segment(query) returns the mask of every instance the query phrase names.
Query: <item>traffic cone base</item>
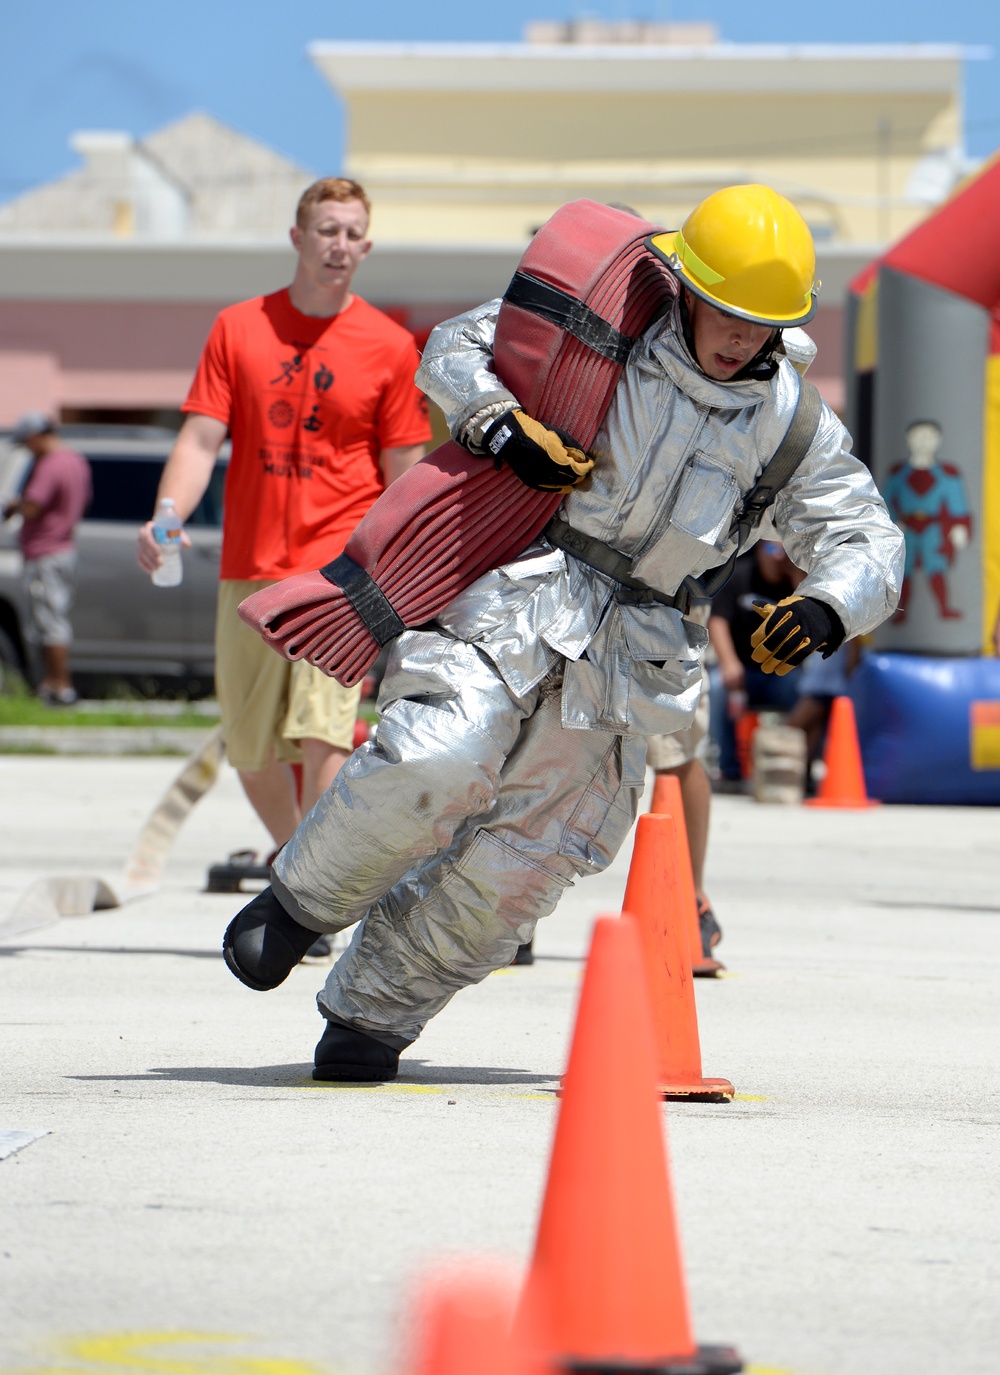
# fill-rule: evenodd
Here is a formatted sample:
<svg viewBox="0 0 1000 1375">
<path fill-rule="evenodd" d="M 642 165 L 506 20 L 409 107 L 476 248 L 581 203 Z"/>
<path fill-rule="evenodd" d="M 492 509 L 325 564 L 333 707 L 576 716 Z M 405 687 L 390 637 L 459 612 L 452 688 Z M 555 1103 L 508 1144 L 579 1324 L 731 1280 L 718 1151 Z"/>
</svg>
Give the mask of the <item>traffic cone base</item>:
<svg viewBox="0 0 1000 1375">
<path fill-rule="evenodd" d="M 561 1369 L 572 1375 L 739 1375 L 746 1367 L 733 1347 L 714 1345 L 699 1345 L 692 1355 L 666 1359 L 655 1364 L 638 1364 L 627 1362 L 591 1362 L 583 1363 L 575 1361 L 560 1362 Z"/>
<path fill-rule="evenodd" d="M 873 808 L 882 805 L 880 800 L 867 798 L 856 800 L 826 800 L 818 797 L 804 799 L 804 805 L 826 809 L 850 809 L 855 810 Z"/>
<path fill-rule="evenodd" d="M 665 1100 L 691 1100 L 711 1102 L 731 1102 L 735 1095 L 735 1088 L 730 1082 L 723 1079 L 699 1079 L 688 1082 L 659 1082 L 658 1089 L 660 1096 Z M 564 1080 L 560 1079 L 559 1087 L 554 1091 L 557 1098 L 563 1096 Z"/>
<path fill-rule="evenodd" d="M 660 1095 L 666 1100 L 675 1099 L 700 1100 L 710 1102 L 727 1102 L 732 1100 L 735 1095 L 734 1085 L 725 1079 L 715 1078 L 703 1078 L 687 1082 L 660 1082 Z"/>
</svg>

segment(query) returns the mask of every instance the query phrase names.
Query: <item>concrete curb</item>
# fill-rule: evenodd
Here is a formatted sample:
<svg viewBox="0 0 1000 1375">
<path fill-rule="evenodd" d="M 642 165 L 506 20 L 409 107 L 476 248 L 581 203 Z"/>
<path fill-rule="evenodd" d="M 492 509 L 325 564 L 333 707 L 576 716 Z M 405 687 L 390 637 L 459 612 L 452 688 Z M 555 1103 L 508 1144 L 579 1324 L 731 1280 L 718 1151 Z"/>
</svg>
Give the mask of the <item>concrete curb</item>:
<svg viewBox="0 0 1000 1375">
<path fill-rule="evenodd" d="M 124 755 L 169 755 L 188 756 L 201 747 L 211 734 L 212 727 L 194 728 L 145 725 L 141 726 L 91 727 L 25 726 L 0 728 L 0 754 L 29 753 L 89 756 Z"/>
</svg>

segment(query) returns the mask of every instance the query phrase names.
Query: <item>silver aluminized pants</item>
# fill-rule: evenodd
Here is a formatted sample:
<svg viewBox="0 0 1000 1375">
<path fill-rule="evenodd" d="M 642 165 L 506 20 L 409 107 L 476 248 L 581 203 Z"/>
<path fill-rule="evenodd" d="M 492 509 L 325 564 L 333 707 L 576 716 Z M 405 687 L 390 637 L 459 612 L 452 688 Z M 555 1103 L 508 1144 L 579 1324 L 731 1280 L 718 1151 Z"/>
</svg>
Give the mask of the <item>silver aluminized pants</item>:
<svg viewBox="0 0 1000 1375">
<path fill-rule="evenodd" d="M 575 878 L 601 871 L 612 861 L 634 821 L 644 781 L 645 738 L 562 729 L 558 668 L 522 698 L 513 695 L 486 656 L 470 645 L 438 632 L 409 631 L 394 642 L 380 700 L 382 714 L 376 737 L 352 756 L 276 860 L 275 892 L 291 914 L 312 930 L 336 931 L 364 918 L 349 947 L 334 966 L 318 1001 L 324 1014 L 370 1033 L 399 1049 L 410 1042 L 457 991 L 506 965 Z"/>
</svg>

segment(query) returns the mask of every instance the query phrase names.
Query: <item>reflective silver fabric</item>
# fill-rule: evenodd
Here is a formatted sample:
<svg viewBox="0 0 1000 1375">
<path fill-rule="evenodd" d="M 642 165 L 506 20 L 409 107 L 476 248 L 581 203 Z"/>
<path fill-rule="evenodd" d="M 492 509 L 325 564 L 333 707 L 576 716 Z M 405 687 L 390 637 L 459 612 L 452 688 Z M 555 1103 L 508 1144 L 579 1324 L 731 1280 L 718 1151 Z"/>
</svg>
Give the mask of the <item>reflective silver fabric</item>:
<svg viewBox="0 0 1000 1375">
<path fill-rule="evenodd" d="M 410 1042 L 455 992 L 507 963 L 576 877 L 597 872 L 609 865 L 631 827 L 644 783 L 645 741 L 596 732 L 568 733 L 560 725 L 559 667 L 521 697 L 513 694 L 478 649 L 435 632 L 408 632 L 393 642 L 379 701 L 381 717 L 375 738 L 354 754 L 275 862 L 278 897 L 311 928 L 337 930 L 365 917 L 350 946 L 332 970 L 319 1000 L 321 1010 L 396 1045 Z"/>
<path fill-rule="evenodd" d="M 771 381 L 714 382 L 696 366 L 672 315 L 638 340 L 591 452 L 597 462 L 588 483 L 565 498 L 559 515 L 583 531 L 633 557 L 635 576 L 669 594 L 686 578 L 725 563 L 735 544 L 728 537 L 734 514 L 791 424 L 800 378 L 786 358 Z M 542 540 L 518 560 L 487 575 L 454 600 L 439 619 L 453 634 L 479 644 L 514 690 L 521 691 L 544 671 L 543 645 L 566 657 L 563 725 L 651 734 L 685 729 L 696 701 L 704 634 L 669 608 L 623 602 L 608 579 Z M 825 601 L 837 611 L 849 638 L 873 629 L 896 608 L 902 571 L 902 540 L 866 468 L 850 452 L 850 436 L 826 406 L 810 451 L 771 509 L 769 524 L 806 577 L 798 591 Z M 434 330 L 416 380 L 445 411 L 455 430 L 496 397 L 489 350 L 500 302 L 493 301 Z"/>
<path fill-rule="evenodd" d="M 490 405 L 502 403 L 509 407 L 517 404 L 517 398 L 502 385 L 492 370 L 492 346 L 501 300 L 497 298 L 486 305 L 457 317 L 432 331 L 424 350 L 418 375 L 422 389 L 437 400 L 445 415 L 452 436 L 460 441 L 466 428 L 479 412 Z"/>
<path fill-rule="evenodd" d="M 408 1043 L 457 990 L 505 964 L 574 878 L 604 869 L 627 836 L 642 789 L 647 735 L 679 731 L 689 725 L 699 697 L 705 629 L 667 606 L 635 603 L 615 583 L 541 539 L 515 561 L 489 573 L 452 600 L 433 628 L 408 632 L 393 643 L 378 705 L 382 714 L 375 739 L 355 754 L 276 860 L 277 894 L 311 928 L 336 930 L 364 918 L 320 996 L 320 1010 L 398 1046 Z M 800 380 L 787 359 L 770 382 L 713 383 L 696 367 L 671 318 L 654 326 L 635 346 L 594 447 L 595 469 L 586 486 L 568 495 L 559 512 L 576 527 L 632 556 L 637 577 L 669 594 L 684 579 L 727 561 L 732 514 L 769 460 L 791 420 Z M 903 542 L 865 468 L 850 455 L 848 435 L 826 407 L 810 453 L 774 505 L 772 526 L 806 576 L 799 590 L 833 605 L 851 636 L 871 629 L 895 609 L 901 575 Z M 499 302 L 492 302 L 433 331 L 417 381 L 442 406 L 454 434 L 473 424 L 484 406 L 515 402 L 491 373 L 491 344 Z"/>
</svg>

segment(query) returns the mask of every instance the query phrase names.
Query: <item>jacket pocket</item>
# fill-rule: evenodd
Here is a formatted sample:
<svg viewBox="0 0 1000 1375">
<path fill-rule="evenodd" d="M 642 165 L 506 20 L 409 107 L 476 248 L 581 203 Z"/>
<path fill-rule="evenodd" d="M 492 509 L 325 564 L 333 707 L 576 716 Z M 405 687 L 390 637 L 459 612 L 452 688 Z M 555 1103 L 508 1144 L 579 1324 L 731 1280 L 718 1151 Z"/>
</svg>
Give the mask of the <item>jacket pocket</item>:
<svg viewBox="0 0 1000 1375">
<path fill-rule="evenodd" d="M 617 853 L 633 824 L 645 779 L 645 740 L 630 746 L 620 737 L 611 741 L 563 830 L 558 853 L 570 861 L 577 873 L 586 874 L 605 869 Z"/>
<path fill-rule="evenodd" d="M 714 547 L 719 545 L 729 528 L 739 489 L 735 477 L 731 471 L 710 461 L 702 454 L 697 453 L 692 456 L 681 479 L 671 513 L 670 524 L 679 531 L 703 544 Z"/>
<path fill-rule="evenodd" d="M 733 472 L 697 451 L 689 460 L 681 476 L 666 527 L 652 545 L 634 564 L 633 574 L 642 580 L 667 592 L 673 592 L 687 575 L 697 575 L 721 560 L 720 551 L 725 547 L 734 511 L 740 495 L 740 489 Z"/>
</svg>

